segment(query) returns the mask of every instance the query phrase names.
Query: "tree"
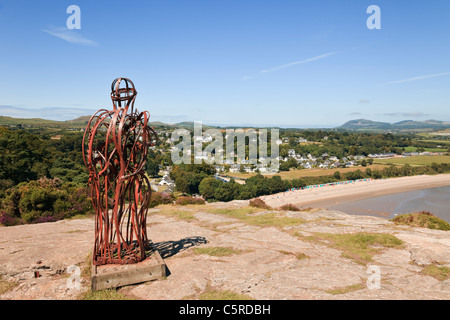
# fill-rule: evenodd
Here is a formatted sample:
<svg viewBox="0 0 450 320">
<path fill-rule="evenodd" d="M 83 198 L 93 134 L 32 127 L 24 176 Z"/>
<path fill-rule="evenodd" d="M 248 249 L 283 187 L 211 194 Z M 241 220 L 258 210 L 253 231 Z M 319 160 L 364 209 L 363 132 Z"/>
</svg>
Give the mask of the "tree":
<svg viewBox="0 0 450 320">
<path fill-rule="evenodd" d="M 291 186 L 289 187 L 294 188 L 302 188 L 306 186 L 307 185 L 305 181 L 301 179 L 292 179 L 291 181 L 290 179 Z"/>
<path fill-rule="evenodd" d="M 152 159 L 148 159 L 147 161 L 147 165 L 146 170 L 147 174 L 151 177 L 158 177 L 159 175 L 159 165 L 156 161 Z"/>
<path fill-rule="evenodd" d="M 66 157 L 62 156 L 57 156 L 54 160 L 52 166 L 49 171 L 51 177 L 61 179 L 62 181 L 69 182 L 76 181 L 81 183 L 86 184 L 88 180 L 88 175 L 85 167 L 75 163 L 70 159 Z"/>
<path fill-rule="evenodd" d="M 279 192 L 286 190 L 286 186 L 284 182 L 281 178 L 280 176 L 274 175 L 276 176 L 272 176 L 269 181 L 269 190 L 271 194 Z"/>
<path fill-rule="evenodd" d="M 189 193 L 189 184 L 185 176 L 180 176 L 175 179 L 175 183 L 177 191 L 179 191 L 183 193 Z"/>
<path fill-rule="evenodd" d="M 345 175 L 346 180 L 352 180 L 356 179 L 353 177 L 355 176 L 353 171 L 349 171 L 351 172 L 346 172 Z"/>
<path fill-rule="evenodd" d="M 216 189 L 218 189 L 220 185 L 225 183 L 215 178 L 209 177 L 206 178 L 202 179 L 202 180 L 199 185 L 199 191 L 200 195 L 202 195 L 205 200 L 208 200 L 215 199 L 215 195 Z"/>
<path fill-rule="evenodd" d="M 382 177 L 382 173 L 378 170 L 374 170 L 372 173 L 372 178 L 377 179 L 381 179 Z"/>
<path fill-rule="evenodd" d="M 421 147 L 419 147 L 415 150 L 420 153 L 422 152 L 425 152 L 425 148 Z"/>
<path fill-rule="evenodd" d="M 171 177 L 175 182 L 178 191 L 185 193 L 192 194 L 199 193 L 199 185 L 203 179 L 207 177 L 211 177 L 215 172 L 215 168 L 213 166 L 206 164 L 197 165 L 191 164 L 188 165 L 184 164 L 174 166 L 171 172 Z"/>
<path fill-rule="evenodd" d="M 341 173 L 339 171 L 335 171 L 333 175 L 334 178 L 338 180 L 341 179 Z"/>
<path fill-rule="evenodd" d="M 228 182 L 220 184 L 218 188 L 216 188 L 215 194 L 215 198 L 219 201 L 230 201 L 235 199 L 238 194 L 238 192 L 239 184 L 235 183 L 236 182 L 232 179 Z"/>
<path fill-rule="evenodd" d="M 365 178 L 364 174 L 361 170 L 357 169 L 359 170 L 354 171 L 354 177 L 352 178 L 356 179 L 354 180 L 361 179 Z"/>
<path fill-rule="evenodd" d="M 237 199 L 242 200 L 247 200 L 256 197 L 256 195 L 255 190 L 247 185 L 240 185 L 239 188 L 239 192 L 237 196 Z"/>
<path fill-rule="evenodd" d="M 434 161 L 431 165 L 431 167 L 433 170 L 434 171 L 440 173 L 444 172 L 443 171 L 441 167 L 442 166 L 440 166 L 435 162 Z"/>
<path fill-rule="evenodd" d="M 39 178 L 37 174 L 33 169 L 35 163 L 43 161 L 45 152 L 45 142 L 36 135 L 27 132 L 23 130 L 13 131 L 2 128 L 0 128 L 0 179 L 10 179 L 16 184 L 23 181 L 32 180 Z M 48 171 L 48 168 L 39 167 L 39 171 L 44 172 Z"/>
<path fill-rule="evenodd" d="M 295 168 L 297 166 L 297 162 L 294 158 L 290 158 L 286 161 L 284 161 L 280 163 L 280 168 L 279 166 L 280 171 L 289 171 L 291 167 L 292 168 Z"/>
</svg>

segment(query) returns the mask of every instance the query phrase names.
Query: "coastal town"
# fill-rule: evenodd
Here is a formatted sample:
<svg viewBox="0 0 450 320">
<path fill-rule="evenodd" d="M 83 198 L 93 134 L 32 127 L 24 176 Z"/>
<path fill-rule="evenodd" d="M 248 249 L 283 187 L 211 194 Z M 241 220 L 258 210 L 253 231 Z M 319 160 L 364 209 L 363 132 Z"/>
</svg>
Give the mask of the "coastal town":
<svg viewBox="0 0 450 320">
<path fill-rule="evenodd" d="M 305 170 L 305 176 L 310 169 L 323 169 L 364 168 L 380 161 L 385 161 L 391 159 L 401 159 L 413 157 L 428 157 L 448 155 L 448 148 L 445 144 L 438 141 L 430 143 L 430 148 L 397 148 L 395 152 L 386 152 L 359 154 L 334 155 L 328 152 L 318 153 L 317 150 L 321 150 L 324 143 L 331 142 L 325 132 L 319 139 L 312 141 L 298 135 L 303 131 L 299 129 L 291 136 L 287 135 L 293 130 L 282 131 L 280 139 L 276 141 L 280 151 L 277 159 L 279 166 L 279 170 L 272 172 L 263 158 L 256 162 L 251 163 L 248 159 L 236 159 L 231 151 L 232 161 L 225 152 L 225 148 L 217 148 L 213 154 L 202 151 L 196 153 L 193 148 L 186 151 L 192 161 L 197 161 L 209 163 L 214 167 L 217 179 L 229 182 L 230 176 L 241 183 L 245 182 L 245 174 L 274 174 L 281 171 L 298 170 Z M 156 128 L 159 142 L 150 148 L 167 159 L 176 150 L 176 141 L 172 138 L 173 128 Z M 176 190 L 175 182 L 170 176 L 172 167 L 170 160 L 159 164 L 159 175 L 153 179 L 155 185 L 161 187 L 156 189 L 171 192 Z M 213 140 L 210 134 L 202 134 L 202 136 L 193 137 L 193 141 L 201 144 L 205 149 Z M 316 152 L 302 153 L 297 146 L 308 146 Z M 217 163 L 217 153 L 223 154 L 223 159 Z M 247 139 L 248 143 L 256 142 L 256 140 Z M 224 132 L 224 137 L 228 138 Z"/>
</svg>

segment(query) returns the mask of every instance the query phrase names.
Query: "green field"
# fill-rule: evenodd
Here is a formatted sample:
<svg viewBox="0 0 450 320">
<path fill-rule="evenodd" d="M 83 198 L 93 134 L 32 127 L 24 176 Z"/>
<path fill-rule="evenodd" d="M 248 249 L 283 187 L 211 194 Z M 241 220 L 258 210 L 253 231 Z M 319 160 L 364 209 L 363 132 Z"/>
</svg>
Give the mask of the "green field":
<svg viewBox="0 0 450 320">
<path fill-rule="evenodd" d="M 419 142 L 428 142 L 437 143 L 444 146 L 445 145 L 450 145 L 450 140 L 419 140 Z"/>
<path fill-rule="evenodd" d="M 375 160 L 374 163 L 381 164 L 388 164 L 401 165 L 408 164 L 412 166 L 423 166 L 430 165 L 433 163 L 450 163 L 450 156 L 443 155 L 441 156 L 415 156 L 403 158 L 381 159 Z"/>
<path fill-rule="evenodd" d="M 448 150 L 445 148 L 425 148 L 423 149 L 427 152 L 445 152 Z M 405 147 L 405 152 L 416 152 L 418 148 L 410 146 L 411 147 Z M 445 144 L 444 142 L 443 145 Z"/>
</svg>

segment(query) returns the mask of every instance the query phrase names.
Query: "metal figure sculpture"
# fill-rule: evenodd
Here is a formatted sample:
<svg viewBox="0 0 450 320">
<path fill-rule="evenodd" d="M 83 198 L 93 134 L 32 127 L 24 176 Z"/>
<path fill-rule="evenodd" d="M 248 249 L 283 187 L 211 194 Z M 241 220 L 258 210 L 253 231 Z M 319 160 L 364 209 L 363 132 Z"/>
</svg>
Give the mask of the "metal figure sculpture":
<svg viewBox="0 0 450 320">
<path fill-rule="evenodd" d="M 149 248 L 149 243 L 146 228 L 147 211 L 151 193 L 150 183 L 144 171 L 149 146 L 153 145 L 157 135 L 148 125 L 150 115 L 147 111 L 139 113 L 134 107 L 137 92 L 132 81 L 125 78 L 119 78 L 114 80 L 111 86 L 111 97 L 113 104 L 113 110 L 100 109 L 89 120 L 83 138 L 83 159 L 89 171 L 89 181 L 93 206 L 95 211 L 95 239 L 93 255 L 93 264 L 97 266 L 107 264 L 127 264 L 140 262 L 146 258 L 146 252 Z"/>
</svg>

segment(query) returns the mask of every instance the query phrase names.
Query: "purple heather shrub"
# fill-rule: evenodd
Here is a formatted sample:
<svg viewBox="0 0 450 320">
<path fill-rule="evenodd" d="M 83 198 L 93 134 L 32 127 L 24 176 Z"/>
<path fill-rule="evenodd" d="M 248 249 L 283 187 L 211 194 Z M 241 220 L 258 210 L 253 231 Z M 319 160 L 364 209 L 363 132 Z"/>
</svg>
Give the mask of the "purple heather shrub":
<svg viewBox="0 0 450 320">
<path fill-rule="evenodd" d="M 6 226 L 12 226 L 16 225 L 21 224 L 21 220 L 19 218 L 8 215 L 6 212 L 0 212 L 0 224 Z"/>
</svg>

